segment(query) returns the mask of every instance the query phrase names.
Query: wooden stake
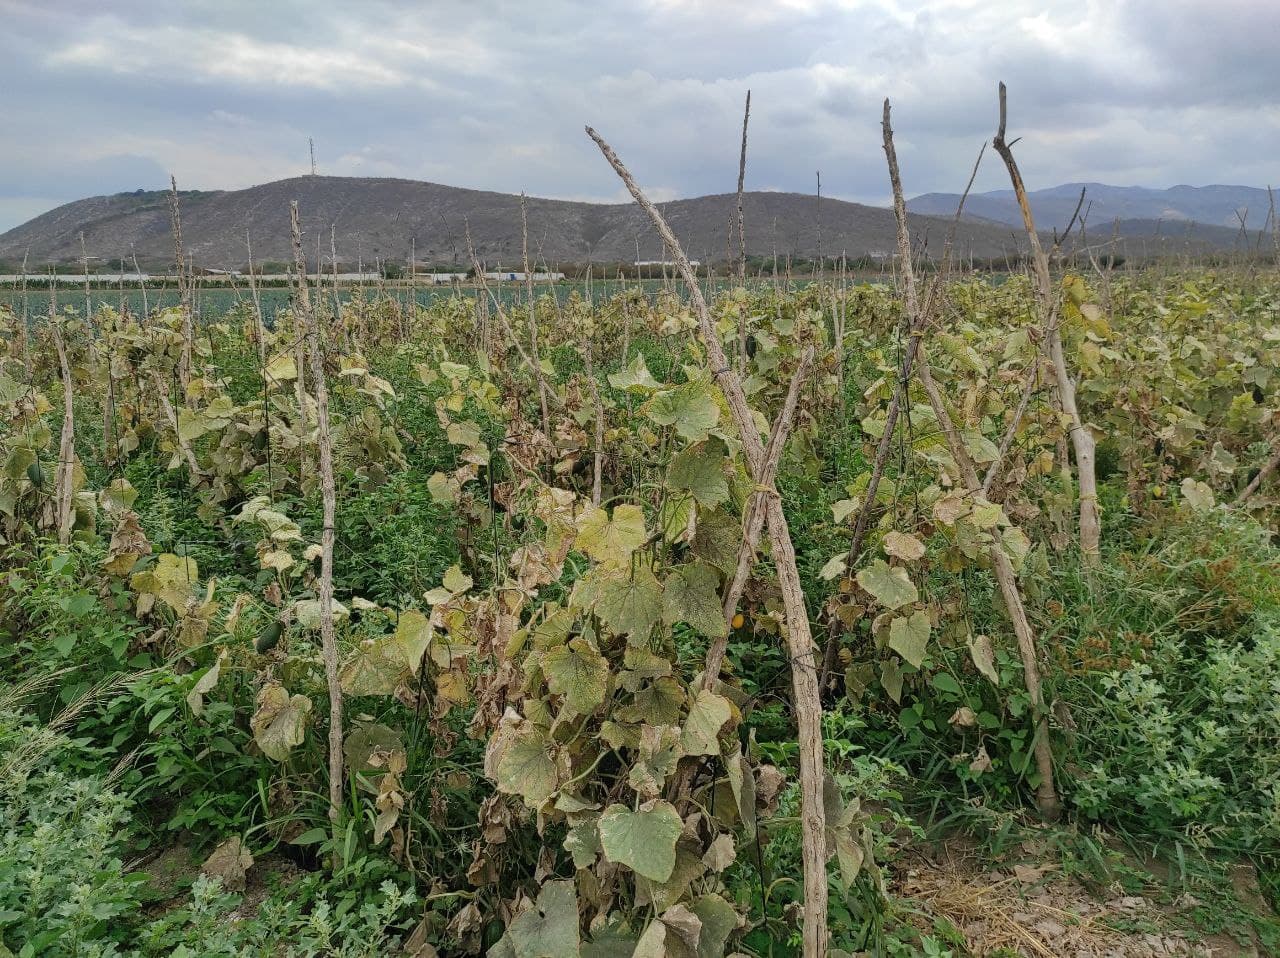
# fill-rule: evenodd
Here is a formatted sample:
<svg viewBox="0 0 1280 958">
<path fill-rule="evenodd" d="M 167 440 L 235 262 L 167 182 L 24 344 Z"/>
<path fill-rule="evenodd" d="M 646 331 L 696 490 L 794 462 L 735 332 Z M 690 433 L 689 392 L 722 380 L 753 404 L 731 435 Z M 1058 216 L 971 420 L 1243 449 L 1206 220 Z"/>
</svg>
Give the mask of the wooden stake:
<svg viewBox="0 0 1280 958">
<path fill-rule="evenodd" d="M 343 754 L 343 699 L 340 681 L 333 608 L 333 556 L 336 514 L 336 497 L 326 378 L 318 330 L 305 281 L 305 260 L 303 255 L 297 201 L 291 201 L 291 227 L 295 264 L 300 276 L 299 289 L 301 315 L 307 344 L 317 411 L 317 422 L 323 517 L 321 544 L 321 568 L 317 591 L 319 600 L 322 650 L 329 696 L 329 815 L 335 847 L 334 864 L 338 864 L 338 845 L 340 838 L 340 815 L 344 793 Z"/>
<path fill-rule="evenodd" d="M 171 216 L 171 225 L 175 246 L 175 258 L 180 299 L 183 321 L 182 329 L 183 345 L 179 368 L 179 378 L 184 390 L 190 382 L 193 358 L 194 338 L 191 293 L 181 229 L 181 224 L 178 191 L 176 184 L 176 177 L 171 176 L 170 212 Z"/>
<path fill-rule="evenodd" d="M 813 642 L 793 545 L 779 496 L 765 495 L 767 525 L 784 605 L 788 649 L 792 667 L 793 703 L 798 731 L 804 897 L 802 945 L 804 958 L 824 958 L 828 940 L 827 924 L 826 819 L 822 793 L 824 768 L 820 699 Z M 688 259 L 670 227 L 605 140 L 589 126 L 586 131 L 651 220 L 674 258 L 688 289 L 713 374 L 717 378 L 734 419 L 751 474 L 764 475 L 765 451 L 738 375 L 729 364 L 707 304 Z"/>
<path fill-rule="evenodd" d="M 1012 621 L 1023 664 L 1024 678 L 1035 719 L 1035 738 L 1033 750 L 1041 780 L 1037 790 L 1037 804 L 1043 817 L 1055 819 L 1059 812 L 1048 731 L 1048 725 L 1034 635 L 1031 629 L 1011 562 L 998 542 L 993 542 L 989 554 L 1003 601 Z M 919 330 L 916 369 L 936 418 L 970 496 L 976 498 L 981 495 L 981 484 L 971 457 L 932 374 L 922 336 L 928 321 L 911 312 L 910 327 Z M 884 143 L 894 197 L 895 217 L 897 221 L 898 249 L 905 301 L 910 312 L 919 308 L 904 197 L 890 122 L 890 102 L 885 99 L 882 124 Z"/>
<path fill-rule="evenodd" d="M 1059 399 L 1070 423 L 1069 430 L 1076 461 L 1076 470 L 1079 489 L 1079 528 L 1081 559 L 1087 565 L 1096 565 L 1100 560 L 1101 525 L 1097 496 L 1095 461 L 1095 442 L 1080 414 L 1076 400 L 1076 386 L 1068 369 L 1057 316 L 1057 305 L 1053 291 L 1049 260 L 1040 242 L 1024 183 L 1011 149 L 1005 138 L 1007 110 L 1007 86 L 1002 82 L 999 86 L 999 127 L 992 144 L 1005 163 L 1021 213 L 1029 244 L 1037 291 L 1037 303 L 1047 333 L 1045 347 L 1053 366 Z"/>
</svg>

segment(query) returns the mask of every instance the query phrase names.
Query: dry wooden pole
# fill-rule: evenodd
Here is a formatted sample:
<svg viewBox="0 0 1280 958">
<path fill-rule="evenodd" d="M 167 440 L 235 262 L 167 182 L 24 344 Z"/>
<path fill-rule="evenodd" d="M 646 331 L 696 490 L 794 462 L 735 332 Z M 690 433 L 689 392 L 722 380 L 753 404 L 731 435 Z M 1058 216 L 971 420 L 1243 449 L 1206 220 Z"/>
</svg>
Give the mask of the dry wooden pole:
<svg viewBox="0 0 1280 958">
<path fill-rule="evenodd" d="M 260 370 L 264 371 L 265 377 L 266 359 L 266 330 L 263 315 L 261 301 L 256 281 L 250 233 L 246 229 L 246 243 L 248 259 L 248 281 L 255 312 L 255 337 L 257 342 Z"/>
<path fill-rule="evenodd" d="M 739 248 L 738 263 L 738 284 L 744 284 L 746 277 L 746 254 L 744 208 L 743 200 L 747 151 L 748 126 L 750 113 L 751 91 L 747 90 L 742 129 L 739 169 L 737 184 L 737 221 Z"/>
<path fill-rule="evenodd" d="M 522 253 L 526 292 L 527 323 L 532 359 L 538 366 L 537 382 L 543 434 L 549 442 L 553 440 L 551 430 L 545 377 L 541 373 L 541 363 L 539 351 L 534 288 L 529 256 L 527 206 L 526 196 L 522 190 L 520 204 L 522 235 Z"/>
<path fill-rule="evenodd" d="M 194 336 L 191 293 L 182 234 L 178 191 L 175 177 L 171 176 L 170 210 L 172 231 L 175 245 L 175 260 L 182 315 L 182 325 L 183 345 L 179 369 L 179 378 L 184 390 L 189 383 L 192 370 L 194 342 Z"/>
<path fill-rule="evenodd" d="M 305 261 L 302 248 L 297 201 L 291 201 L 291 227 L 295 265 L 299 273 L 300 307 L 312 376 L 316 406 L 323 517 L 321 544 L 321 567 L 317 590 L 320 607 L 320 625 L 322 648 L 329 698 L 329 813 L 336 850 L 340 837 L 340 813 L 344 793 L 343 760 L 343 699 L 340 681 L 333 608 L 333 558 L 336 511 L 336 495 L 326 379 L 319 335 L 305 280 Z"/>
<path fill-rule="evenodd" d="M 1076 400 L 1076 385 L 1068 369 L 1059 324 L 1056 320 L 1057 306 L 1052 286 L 1049 259 L 1040 242 L 1024 183 L 1010 146 L 1006 141 L 1007 95 L 1005 83 L 999 83 L 999 125 L 993 144 L 1006 166 L 1021 213 L 1029 244 L 1036 283 L 1038 308 L 1047 333 L 1044 345 L 1054 370 L 1058 396 L 1068 420 L 1072 447 L 1075 455 L 1079 498 L 1079 528 L 1081 559 L 1087 565 L 1096 565 L 1100 558 L 1101 525 L 1097 494 L 1095 460 L 1095 442 L 1080 414 Z"/>
<path fill-rule="evenodd" d="M 58 539 L 61 544 L 69 543 L 72 527 L 72 509 L 74 462 L 74 417 L 73 404 L 74 388 L 65 340 L 56 314 L 54 285 L 51 278 L 50 291 L 50 326 L 58 356 L 63 397 L 63 414 L 55 486 L 55 517 Z"/>
<path fill-rule="evenodd" d="M 604 430 L 605 424 L 604 411 L 594 367 L 594 342 L 588 342 L 586 349 L 585 364 L 587 380 L 592 397 L 595 416 L 593 443 L 592 505 L 599 507 L 602 495 L 602 476 L 604 456 Z"/>
<path fill-rule="evenodd" d="M 20 351 L 24 369 L 24 374 L 28 383 L 31 379 L 31 369 L 29 315 L 29 298 L 27 276 L 29 250 L 24 253 L 22 265 L 21 292 L 22 308 L 18 332 L 20 343 Z"/>
<path fill-rule="evenodd" d="M 1271 226 L 1271 232 L 1273 245 L 1275 253 L 1275 265 L 1280 268 L 1280 221 L 1277 221 L 1277 215 L 1274 194 L 1271 185 L 1268 184 L 1267 189 L 1269 205 L 1269 219 Z"/>
<path fill-rule="evenodd" d="M 1265 479 L 1280 468 L 1280 449 L 1277 449 L 1274 455 L 1263 465 L 1238 496 L 1234 503 L 1236 507 L 1244 506 L 1258 490 Z"/>
<path fill-rule="evenodd" d="M 731 623 L 749 576 L 765 521 L 764 498 L 777 495 L 774 484 L 783 449 L 792 429 L 800 392 L 814 359 L 814 347 L 809 347 L 802 356 L 800 362 L 792 377 L 783 407 L 773 424 L 765 451 L 762 471 L 754 476 L 755 490 L 746 505 L 743 537 L 738 550 L 734 573 L 723 602 L 723 610 L 726 621 Z M 718 682 L 728 643 L 728 633 L 722 638 L 715 639 L 708 648 L 702 685 L 707 689 L 713 689 Z"/>
<path fill-rule="evenodd" d="M 1043 816 L 1056 819 L 1059 809 L 1054 782 L 1052 754 L 1048 737 L 1048 721 L 1044 701 L 1034 634 L 1031 629 L 1011 562 L 999 543 L 995 542 L 988 551 L 1003 601 L 1012 621 L 1024 668 L 1024 677 L 1035 721 L 1034 755 L 1041 780 L 1037 790 L 1037 804 Z M 918 344 L 916 370 L 968 493 L 975 498 L 980 496 L 981 484 L 967 448 L 932 374 L 925 345 L 922 341 Z M 886 99 L 883 110 L 883 139 L 893 192 L 900 265 L 905 300 L 910 310 L 918 308 L 905 203 L 890 121 L 890 102 Z M 911 321 L 913 328 L 925 329 L 927 322 L 913 315 Z"/>
<path fill-rule="evenodd" d="M 766 520 L 783 600 L 793 684 L 793 704 L 798 732 L 804 896 L 802 945 L 804 958 L 823 958 L 827 949 L 827 926 L 826 819 L 822 793 L 824 759 L 821 724 L 821 708 L 814 646 L 793 544 L 779 496 L 765 496 Z M 690 263 L 670 227 L 605 140 L 588 126 L 586 131 L 651 220 L 673 256 L 687 286 L 712 371 L 719 382 L 736 425 L 751 475 L 763 475 L 765 451 L 739 378 L 726 357 L 713 320 Z"/>
<path fill-rule="evenodd" d="M 917 308 L 913 281 L 899 329 L 901 338 L 905 341 L 899 367 L 899 374 L 886 414 L 885 428 L 878 442 L 872 470 L 865 493 L 865 500 L 858 514 L 846 563 L 852 567 L 860 552 L 870 527 L 870 520 L 876 504 L 876 496 L 891 449 L 899 415 L 911 374 L 923 325 L 931 314 L 934 301 L 939 297 L 948 272 L 954 236 L 961 218 L 965 203 L 975 181 L 985 149 L 985 144 L 977 158 L 953 219 L 944 248 L 941 265 L 929 292 L 928 305 L 922 310 Z M 824 661 L 824 679 L 830 667 L 834 636 L 829 642 Z M 906 221 L 905 203 L 900 211 L 895 198 L 895 215 Z M 892 161 L 896 165 L 896 153 Z"/>
</svg>

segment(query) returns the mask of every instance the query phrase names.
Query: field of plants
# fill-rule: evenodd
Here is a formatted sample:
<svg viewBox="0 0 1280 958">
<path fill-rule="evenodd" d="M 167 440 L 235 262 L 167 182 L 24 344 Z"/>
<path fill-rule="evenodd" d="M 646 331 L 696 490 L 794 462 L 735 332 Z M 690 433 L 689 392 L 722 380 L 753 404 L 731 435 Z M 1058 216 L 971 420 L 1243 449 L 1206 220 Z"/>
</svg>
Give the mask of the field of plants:
<svg viewBox="0 0 1280 958">
<path fill-rule="evenodd" d="M 1270 269 L 1112 271 L 1096 260 L 1073 266 L 1045 250 L 1008 282 L 915 268 L 904 216 L 895 284 L 748 278 L 708 300 L 696 285 L 592 295 L 456 296 L 413 307 L 370 288 L 338 302 L 301 281 L 289 306 L 266 318 L 251 298 L 218 315 L 196 315 L 186 283 L 176 303 L 145 312 L 55 303 L 37 320 L 0 306 L 0 956 L 425 956 L 1018 955 L 1270 954 L 1280 939 L 1280 553 L 1272 538 L 1280 510 L 1280 275 Z"/>
</svg>

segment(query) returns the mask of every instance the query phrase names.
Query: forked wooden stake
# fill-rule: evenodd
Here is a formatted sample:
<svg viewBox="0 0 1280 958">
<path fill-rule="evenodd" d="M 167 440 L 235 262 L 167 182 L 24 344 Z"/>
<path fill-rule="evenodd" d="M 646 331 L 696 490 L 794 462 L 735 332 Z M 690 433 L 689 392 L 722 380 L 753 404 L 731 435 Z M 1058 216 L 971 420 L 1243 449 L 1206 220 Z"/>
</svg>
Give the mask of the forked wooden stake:
<svg viewBox="0 0 1280 958">
<path fill-rule="evenodd" d="M 793 703 L 798 731 L 804 897 L 802 945 L 804 958 L 823 958 L 827 949 L 827 924 L 826 819 L 822 793 L 823 775 L 823 747 L 821 727 L 821 709 L 814 646 L 793 544 L 779 496 L 764 496 L 765 516 L 783 600 L 793 684 Z M 687 287 L 711 368 L 720 385 L 735 422 L 751 475 L 765 475 L 766 453 L 738 375 L 728 361 L 695 273 L 672 230 L 607 142 L 588 126 L 586 131 L 655 226 L 675 260 Z"/>
<path fill-rule="evenodd" d="M 999 543 L 994 541 L 989 551 L 994 573 L 1006 608 L 1011 618 L 1023 665 L 1025 683 L 1035 719 L 1035 737 L 1033 751 L 1041 781 L 1037 790 L 1037 804 L 1044 818 L 1055 819 L 1059 812 L 1048 732 L 1048 719 L 1044 701 L 1034 635 L 1028 620 L 1012 564 Z M 924 388 L 952 456 L 959 469 L 968 494 L 974 498 L 981 496 L 981 484 L 971 457 L 932 374 L 925 344 L 921 335 L 916 364 L 916 372 Z M 890 102 L 885 99 L 882 124 L 884 144 L 893 193 L 898 236 L 898 250 L 905 300 L 910 311 L 918 308 L 905 203 L 890 121 Z M 923 331 L 928 321 L 913 315 L 910 325 Z"/>
<path fill-rule="evenodd" d="M 1075 456 L 1079 498 L 1079 528 L 1081 559 L 1087 565 L 1096 565 L 1100 557 L 1101 526 L 1097 495 L 1095 461 L 1095 442 L 1080 414 L 1076 400 L 1076 385 L 1068 369 L 1059 325 L 1048 256 L 1044 251 L 1037 233 L 1025 186 L 1011 149 L 1005 138 L 1007 111 L 1005 83 L 999 83 L 999 125 L 993 144 L 1006 166 L 1021 213 L 1030 248 L 1037 290 L 1037 299 L 1043 326 L 1047 331 L 1044 347 L 1053 366 L 1059 400 L 1070 423 L 1070 437 Z"/>
<path fill-rule="evenodd" d="M 333 608 L 333 559 L 336 512 L 336 496 L 326 377 L 317 326 L 305 280 L 305 262 L 303 258 L 297 201 L 291 201 L 291 227 L 295 260 L 299 273 L 299 306 L 311 370 L 317 410 L 317 425 L 323 511 L 321 545 L 321 567 L 317 591 L 320 608 L 320 626 L 323 657 L 330 704 L 328 743 L 329 775 L 329 815 L 333 832 L 336 864 L 340 837 L 340 815 L 344 794 L 343 755 L 343 698 L 340 681 Z"/>
<path fill-rule="evenodd" d="M 802 356 L 801 361 L 793 375 L 783 407 L 773 424 L 765 451 L 762 471 L 754 476 L 755 490 L 747 503 L 743 538 L 738 551 L 734 574 L 724 598 L 723 610 L 726 621 L 732 622 L 751 570 L 765 521 L 764 498 L 778 495 L 774 483 L 783 450 L 792 429 L 800 391 L 812 365 L 814 351 L 811 346 Z M 708 649 L 702 685 L 707 689 L 713 689 L 718 682 L 728 643 L 728 634 L 723 638 L 714 639 Z"/>
</svg>

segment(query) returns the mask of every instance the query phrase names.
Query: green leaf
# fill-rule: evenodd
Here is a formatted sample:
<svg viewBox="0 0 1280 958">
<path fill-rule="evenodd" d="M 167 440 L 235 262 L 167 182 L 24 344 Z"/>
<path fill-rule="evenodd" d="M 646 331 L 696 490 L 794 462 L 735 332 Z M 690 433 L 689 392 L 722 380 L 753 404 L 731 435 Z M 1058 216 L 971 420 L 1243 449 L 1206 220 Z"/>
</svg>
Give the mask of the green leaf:
<svg viewBox="0 0 1280 958">
<path fill-rule="evenodd" d="M 685 691 L 678 681 L 668 675 L 656 679 L 649 685 L 640 689 L 634 694 L 632 704 L 620 710 L 619 719 L 628 722 L 641 722 L 653 725 L 673 725 L 679 722 L 680 714 L 686 700 Z"/>
<path fill-rule="evenodd" d="M 535 905 L 527 908 L 513 919 L 507 929 L 506 936 L 513 948 L 516 958 L 564 958 L 580 954 L 579 919 L 577 897 L 573 880 L 547 882 L 541 888 Z"/>
<path fill-rule="evenodd" d="M 903 685 L 903 675 L 897 659 L 891 658 L 881 662 L 880 677 L 881 685 L 896 704 L 900 704 Z"/>
<path fill-rule="evenodd" d="M 579 869 L 592 867 L 601 851 L 597 819 L 593 818 L 568 828 L 562 847 L 569 852 L 574 862 L 574 866 Z"/>
<path fill-rule="evenodd" d="M 647 411 L 650 419 L 659 425 L 673 426 L 679 436 L 692 443 L 701 442 L 718 423 L 720 408 L 707 388 L 701 384 L 691 383 L 659 394 L 649 403 Z"/>
<path fill-rule="evenodd" d="M 701 443 L 685 449 L 672 460 L 668 472 L 668 484 L 671 489 L 689 491 L 702 508 L 712 509 L 729 499 L 729 490 L 724 471 L 725 458 L 722 443 Z"/>
<path fill-rule="evenodd" d="M 697 948 L 697 958 L 721 958 L 724 954 L 728 937 L 742 922 L 738 913 L 725 899 L 716 894 L 707 894 L 693 900 L 688 906 L 689 910 L 700 919 L 702 926 Z"/>
<path fill-rule="evenodd" d="M 648 369 L 644 354 L 637 352 L 630 364 L 617 373 L 609 374 L 608 379 L 609 384 L 614 388 L 644 394 L 661 389 L 661 384 L 655 380 Z"/>
<path fill-rule="evenodd" d="M 459 498 L 461 489 L 461 484 L 455 476 L 440 472 L 434 472 L 427 481 L 427 489 L 434 502 L 444 504 L 456 504 Z"/>
<path fill-rule="evenodd" d="M 742 539 L 742 521 L 720 510 L 699 513 L 696 531 L 690 545 L 691 552 L 720 570 L 726 575 L 731 575 L 736 568 L 738 547 Z"/>
<path fill-rule="evenodd" d="M 899 654 L 902 658 L 916 668 L 920 667 L 924 659 L 931 630 L 931 626 L 928 614 L 922 611 L 917 611 L 908 616 L 895 617 L 890 625 L 889 647 Z"/>
<path fill-rule="evenodd" d="M 598 562 L 620 565 L 626 562 L 634 551 L 645 542 L 647 537 L 643 511 L 638 505 L 627 503 L 616 506 L 611 516 L 603 509 L 593 506 L 578 519 L 575 547 Z"/>
<path fill-rule="evenodd" d="M 948 673 L 944 672 L 940 672 L 932 676 L 931 683 L 934 688 L 940 691 L 958 695 L 962 694 L 962 688 L 956 679 Z"/>
<path fill-rule="evenodd" d="M 861 500 L 858 498 L 846 498 L 834 502 L 831 506 L 834 522 L 838 524 L 842 524 L 855 512 L 861 508 Z"/>
<path fill-rule="evenodd" d="M 177 709 L 170 707 L 162 709 L 155 714 L 151 719 L 148 726 L 148 734 L 152 734 L 166 722 L 170 718 L 175 714 Z"/>
<path fill-rule="evenodd" d="M 665 882 L 670 878 L 676 862 L 676 844 L 683 829 L 682 821 L 674 806 L 664 801 L 654 800 L 643 805 L 635 812 L 619 804 L 610 805 L 600 818 L 599 829 L 603 851 L 609 861 L 627 866 L 640 875 L 656 882 Z"/>
<path fill-rule="evenodd" d="M 834 556 L 825 563 L 818 573 L 819 578 L 825 581 L 829 581 L 839 577 L 847 571 L 847 567 L 846 556 L 842 553 Z"/>
<path fill-rule="evenodd" d="M 567 709 L 576 715 L 589 715 L 604 702 L 609 674 L 609 663 L 588 639 L 576 638 L 569 643 L 549 650 L 543 658 L 542 666 L 550 691 L 563 697 Z"/>
<path fill-rule="evenodd" d="M 858 584 L 882 605 L 891 610 L 918 601 L 918 592 L 905 570 L 899 567 L 891 567 L 883 560 L 877 559 L 858 572 L 856 577 Z"/>
<path fill-rule="evenodd" d="M 507 739 L 498 744 L 500 751 L 494 778 L 500 792 L 522 796 L 528 807 L 536 809 L 555 793 L 558 786 L 558 768 L 550 752 L 552 742 L 542 729 L 527 722 L 522 722 L 520 726 L 506 733 Z M 495 744 L 491 738 L 491 747 Z"/>
<path fill-rule="evenodd" d="M 1202 481 L 1190 477 L 1182 479 L 1181 491 L 1185 501 L 1192 511 L 1208 511 L 1214 508 L 1216 501 L 1212 488 Z"/>
<path fill-rule="evenodd" d="M 667 626 L 684 621 L 701 634 L 710 637 L 722 637 L 728 634 L 728 628 L 718 591 L 720 578 L 712 567 L 704 563 L 693 563 L 680 566 L 673 570 L 666 580 L 663 590 L 663 619 Z"/>
<path fill-rule="evenodd" d="M 117 478 L 108 484 L 99 494 L 100 503 L 104 511 L 113 515 L 122 513 L 131 508 L 137 497 L 138 492 L 126 478 Z"/>
<path fill-rule="evenodd" d="M 261 689 L 256 700 L 256 710 L 250 722 L 255 740 L 265 756 L 279 762 L 285 761 L 293 748 L 302 743 L 304 737 L 306 718 L 314 706 L 307 696 L 299 694 L 291 695 L 280 683 L 270 682 Z"/>
<path fill-rule="evenodd" d="M 718 734 L 734 712 L 729 700 L 707 689 L 700 689 L 695 700 L 691 706 L 681 736 L 683 750 L 688 755 L 719 755 Z"/>
<path fill-rule="evenodd" d="M 293 839 L 289 840 L 289 844 L 302 846 L 321 843 L 327 840 L 329 836 L 329 829 L 321 827 L 317 827 L 306 831 Z"/>
<path fill-rule="evenodd" d="M 631 636 L 638 640 L 645 639 L 662 617 L 663 605 L 663 588 L 649 568 L 640 565 L 629 578 L 623 575 L 611 576 L 600 583 L 595 608 L 600 619 L 613 634 Z"/>
</svg>

